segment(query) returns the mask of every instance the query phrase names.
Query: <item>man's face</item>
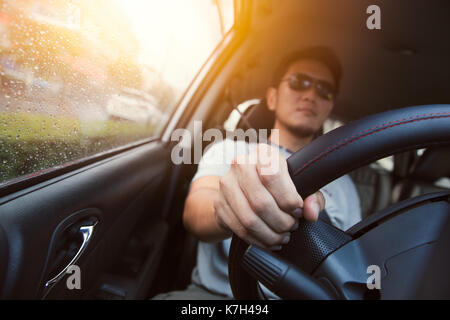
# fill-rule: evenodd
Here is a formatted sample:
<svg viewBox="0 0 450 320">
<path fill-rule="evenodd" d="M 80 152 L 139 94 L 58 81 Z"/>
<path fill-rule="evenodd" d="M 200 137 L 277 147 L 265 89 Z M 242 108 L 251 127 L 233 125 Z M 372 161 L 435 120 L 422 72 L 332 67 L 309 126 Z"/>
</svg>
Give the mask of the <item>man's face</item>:
<svg viewBox="0 0 450 320">
<path fill-rule="evenodd" d="M 318 95 L 314 86 L 304 91 L 296 91 L 290 88 L 287 79 L 292 75 L 299 73 L 304 74 L 314 79 L 326 81 L 335 86 L 335 82 L 332 73 L 323 63 L 313 60 L 299 60 L 291 65 L 282 78 L 278 88 L 269 88 L 267 92 L 267 102 L 270 110 L 275 111 L 276 119 L 279 126 L 283 126 L 295 134 L 302 136 L 308 136 L 312 135 L 320 129 L 333 108 L 333 100 L 328 100 Z"/>
</svg>

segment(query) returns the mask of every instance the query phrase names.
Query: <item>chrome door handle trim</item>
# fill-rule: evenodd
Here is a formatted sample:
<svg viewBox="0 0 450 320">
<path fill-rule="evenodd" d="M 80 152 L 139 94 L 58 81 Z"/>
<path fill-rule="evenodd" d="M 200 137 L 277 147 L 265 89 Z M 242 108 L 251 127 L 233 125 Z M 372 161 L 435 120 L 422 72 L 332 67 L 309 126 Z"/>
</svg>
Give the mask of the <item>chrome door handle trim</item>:
<svg viewBox="0 0 450 320">
<path fill-rule="evenodd" d="M 97 225 L 98 221 L 94 221 L 92 225 L 85 226 L 81 226 L 79 230 L 83 236 L 83 240 L 81 245 L 79 249 L 75 255 L 65 268 L 59 272 L 56 276 L 46 282 L 45 287 L 45 292 L 44 297 L 46 296 L 53 286 L 61 280 L 65 276 L 67 269 L 76 263 L 85 250 L 91 239 L 96 225 Z"/>
</svg>

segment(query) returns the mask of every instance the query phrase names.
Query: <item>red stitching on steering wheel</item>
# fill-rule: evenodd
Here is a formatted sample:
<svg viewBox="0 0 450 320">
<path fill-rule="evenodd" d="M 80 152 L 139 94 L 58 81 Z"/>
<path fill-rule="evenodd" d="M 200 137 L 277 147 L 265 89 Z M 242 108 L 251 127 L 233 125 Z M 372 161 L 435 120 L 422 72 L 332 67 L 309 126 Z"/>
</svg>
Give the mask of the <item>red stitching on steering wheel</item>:
<svg viewBox="0 0 450 320">
<path fill-rule="evenodd" d="M 348 137 L 332 146 L 309 161 L 300 168 L 295 171 L 293 175 L 295 177 L 307 169 L 311 166 L 324 158 L 333 152 L 338 150 L 347 145 L 362 138 L 383 130 L 393 127 L 409 123 L 439 118 L 443 118 L 450 117 L 450 112 L 442 112 L 440 113 L 435 113 L 418 115 L 413 117 L 403 119 L 395 120 L 364 130 L 355 135 Z"/>
</svg>

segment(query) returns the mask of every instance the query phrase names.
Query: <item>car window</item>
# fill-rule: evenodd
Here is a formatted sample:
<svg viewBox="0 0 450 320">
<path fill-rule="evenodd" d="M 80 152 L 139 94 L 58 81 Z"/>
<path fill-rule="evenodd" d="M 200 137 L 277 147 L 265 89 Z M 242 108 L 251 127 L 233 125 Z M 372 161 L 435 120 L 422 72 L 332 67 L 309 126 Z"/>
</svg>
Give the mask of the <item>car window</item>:
<svg viewBox="0 0 450 320">
<path fill-rule="evenodd" d="M 159 136 L 181 96 L 205 61 L 233 24 L 233 1 L 225 0 L 72 0 L 0 0 L 0 186 L 11 179 L 37 173 L 147 138 Z"/>
</svg>

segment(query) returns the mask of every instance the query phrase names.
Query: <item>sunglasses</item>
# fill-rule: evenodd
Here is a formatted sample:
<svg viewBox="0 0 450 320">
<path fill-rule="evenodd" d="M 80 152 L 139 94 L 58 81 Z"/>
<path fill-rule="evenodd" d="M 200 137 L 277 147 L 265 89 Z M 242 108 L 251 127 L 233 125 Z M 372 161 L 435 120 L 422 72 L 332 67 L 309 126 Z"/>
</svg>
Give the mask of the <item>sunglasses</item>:
<svg viewBox="0 0 450 320">
<path fill-rule="evenodd" d="M 330 82 L 322 80 L 315 79 L 305 74 L 297 73 L 290 76 L 286 79 L 281 80 L 283 81 L 288 81 L 289 88 L 295 91 L 305 91 L 310 89 L 313 85 L 319 97 L 329 101 L 333 100 L 335 95 L 335 91 L 334 87 Z"/>
</svg>

